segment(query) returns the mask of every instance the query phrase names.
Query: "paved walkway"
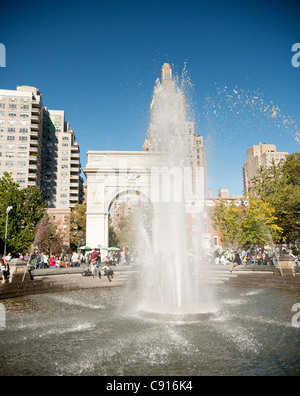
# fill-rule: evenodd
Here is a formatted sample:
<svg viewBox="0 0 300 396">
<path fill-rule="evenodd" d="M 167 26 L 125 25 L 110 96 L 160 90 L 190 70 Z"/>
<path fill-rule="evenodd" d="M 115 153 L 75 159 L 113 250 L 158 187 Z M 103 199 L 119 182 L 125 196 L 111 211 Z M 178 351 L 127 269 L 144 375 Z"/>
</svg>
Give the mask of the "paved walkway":
<svg viewBox="0 0 300 396">
<path fill-rule="evenodd" d="M 134 264 L 129 266 L 114 266 L 113 268 L 115 275 L 111 283 L 103 274 L 101 279 L 90 277 L 83 277 L 82 273 L 86 266 L 78 268 L 52 269 L 35 270 L 31 273 L 34 275 L 34 281 L 26 282 L 17 282 L 0 286 L 0 300 L 6 298 L 17 297 L 26 295 L 85 289 L 115 287 L 122 287 L 128 283 L 128 279 L 139 271 L 139 267 Z M 245 266 L 236 267 L 231 275 L 229 272 L 229 266 L 217 265 L 207 265 L 203 270 L 207 284 L 238 286 L 247 287 L 267 287 L 287 289 L 295 289 L 300 291 L 300 270 L 293 277 L 291 271 L 285 272 L 283 277 L 280 272 L 273 267 L 261 266 Z"/>
<path fill-rule="evenodd" d="M 115 274 L 112 282 L 109 282 L 108 278 L 103 275 L 103 270 L 101 271 L 102 275 L 101 279 L 91 277 L 93 276 L 86 277 L 82 276 L 83 270 L 87 268 L 87 266 L 83 266 L 79 268 L 50 269 L 36 270 L 32 271 L 32 275 L 34 276 L 34 280 L 29 282 L 17 282 L 10 284 L 0 285 L 0 300 L 5 298 L 18 297 L 26 295 L 47 293 L 63 291 L 109 287 L 118 287 L 126 285 L 129 277 L 137 271 L 133 266 L 118 266 L 112 267 Z"/>
</svg>

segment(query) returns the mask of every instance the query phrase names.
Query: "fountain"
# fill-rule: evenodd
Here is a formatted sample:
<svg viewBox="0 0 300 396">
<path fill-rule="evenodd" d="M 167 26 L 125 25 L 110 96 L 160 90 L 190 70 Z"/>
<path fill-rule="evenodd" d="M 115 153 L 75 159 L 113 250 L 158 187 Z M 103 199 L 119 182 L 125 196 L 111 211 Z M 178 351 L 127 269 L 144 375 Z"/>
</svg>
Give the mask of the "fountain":
<svg viewBox="0 0 300 396">
<path fill-rule="evenodd" d="M 170 176 L 157 184 L 157 188 L 160 192 L 161 200 L 151 200 L 151 210 L 142 212 L 136 214 L 137 248 L 142 266 L 141 271 L 136 271 L 132 265 L 127 268 L 132 282 L 128 287 L 82 289 L 73 291 L 59 290 L 55 292 L 4 300 L 0 307 L 7 315 L 7 324 L 0 321 L 2 358 L 0 362 L 1 375 L 52 375 L 132 377 L 136 375 L 141 383 L 143 376 L 192 376 L 299 375 L 300 348 L 296 308 L 299 298 L 299 288 L 277 288 L 270 285 L 268 275 L 263 285 L 233 284 L 225 282 L 215 288 L 222 311 L 218 311 L 214 291 L 206 278 L 206 271 L 200 237 L 202 232 L 201 192 L 204 188 L 203 172 L 199 182 L 185 182 L 195 187 L 191 194 L 184 195 L 179 181 L 184 172 L 190 169 L 189 154 L 190 137 L 185 118 L 184 91 L 170 78 L 156 84 L 153 100 L 150 131 L 158 152 L 164 152 L 166 159 L 164 172 Z M 195 192 L 197 185 L 200 189 L 199 197 Z M 192 221 L 198 226 L 191 231 Z M 158 167 L 154 160 L 152 167 Z"/>
<path fill-rule="evenodd" d="M 152 233 L 150 237 L 139 221 L 137 244 L 144 270 L 141 303 L 139 309 L 142 316 L 170 319 L 203 317 L 209 315 L 215 314 L 218 310 L 211 291 L 206 283 L 203 265 L 203 253 L 201 243 L 201 235 L 202 211 L 204 199 L 205 181 L 204 167 L 194 167 L 191 151 L 194 143 L 193 123 L 186 120 L 187 107 L 183 88 L 179 88 L 179 83 L 172 78 L 172 71 L 168 63 L 162 67 L 162 82 L 157 81 L 151 107 L 151 122 L 148 134 L 148 146 L 159 155 L 163 153 L 165 160 L 162 178 L 157 178 L 157 185 L 151 187 L 160 192 L 159 199 L 152 203 Z M 154 157 L 152 166 L 154 170 L 159 160 Z"/>
</svg>

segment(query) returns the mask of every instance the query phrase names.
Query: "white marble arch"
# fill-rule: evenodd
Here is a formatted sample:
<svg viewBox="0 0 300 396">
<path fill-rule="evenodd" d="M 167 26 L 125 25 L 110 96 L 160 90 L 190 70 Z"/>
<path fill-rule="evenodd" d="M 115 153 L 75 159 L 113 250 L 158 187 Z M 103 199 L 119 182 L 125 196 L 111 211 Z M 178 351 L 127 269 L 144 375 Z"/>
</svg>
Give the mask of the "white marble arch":
<svg viewBox="0 0 300 396">
<path fill-rule="evenodd" d="M 87 225 L 86 244 L 92 248 L 100 244 L 108 247 L 109 242 L 108 238 L 109 232 L 109 228 L 108 224 L 109 218 L 109 211 L 112 204 L 119 196 L 129 193 L 147 196 L 151 202 L 151 192 L 153 189 L 151 186 L 151 166 L 153 166 L 153 154 L 146 152 L 94 151 L 87 152 L 88 160 L 86 167 L 83 170 L 87 179 L 87 210 L 86 214 L 87 220 Z M 159 161 L 159 156 L 155 155 L 155 162 Z"/>
<path fill-rule="evenodd" d="M 186 185 L 190 187 L 188 197 L 185 201 L 187 205 L 186 209 L 187 213 L 197 213 L 201 212 L 204 200 L 205 172 L 203 167 L 196 168 L 199 175 L 197 184 L 200 188 L 194 198 L 192 177 L 185 177 L 179 168 L 175 168 L 169 169 L 166 165 L 166 157 L 162 154 L 143 151 L 144 152 L 108 151 L 90 151 L 87 153 L 88 161 L 86 166 L 83 170 L 87 179 L 87 213 L 86 211 L 87 225 L 86 244 L 92 248 L 100 244 L 108 247 L 109 242 L 108 238 L 109 234 L 109 211 L 112 204 L 118 197 L 125 194 L 132 193 L 145 196 L 152 205 L 155 219 L 156 203 L 163 202 L 171 202 L 172 199 L 180 199 L 183 191 L 182 187 Z"/>
</svg>

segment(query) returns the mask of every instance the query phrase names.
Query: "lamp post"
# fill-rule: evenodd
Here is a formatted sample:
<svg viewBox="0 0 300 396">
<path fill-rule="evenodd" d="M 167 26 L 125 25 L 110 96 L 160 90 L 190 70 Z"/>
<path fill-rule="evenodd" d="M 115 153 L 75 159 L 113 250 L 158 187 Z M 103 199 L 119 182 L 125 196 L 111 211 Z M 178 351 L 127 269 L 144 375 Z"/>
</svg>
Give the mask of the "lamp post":
<svg viewBox="0 0 300 396">
<path fill-rule="evenodd" d="M 7 241 L 8 225 L 8 216 L 9 212 L 14 208 L 12 206 L 8 206 L 10 207 L 7 207 L 6 214 L 6 223 L 5 238 L 4 254 L 5 257 L 6 255 L 6 251 Z"/>
</svg>

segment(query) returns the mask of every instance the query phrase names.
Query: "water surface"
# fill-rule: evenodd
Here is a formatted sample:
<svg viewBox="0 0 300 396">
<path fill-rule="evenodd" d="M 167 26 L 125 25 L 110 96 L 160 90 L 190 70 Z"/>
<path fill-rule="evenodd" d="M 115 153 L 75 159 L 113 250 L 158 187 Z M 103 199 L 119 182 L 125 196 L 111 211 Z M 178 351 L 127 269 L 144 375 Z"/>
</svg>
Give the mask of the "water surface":
<svg viewBox="0 0 300 396">
<path fill-rule="evenodd" d="M 218 300 L 222 311 L 220 315 L 212 319 L 187 323 L 182 322 L 174 323 L 142 318 L 123 307 L 124 290 L 120 288 L 86 290 L 33 296 L 2 301 L 6 308 L 6 329 L 0 331 L 0 346 L 1 350 L 0 375 L 104 375 L 119 376 L 172 375 L 176 376 L 231 375 L 300 375 L 300 329 L 292 326 L 292 306 L 300 301 L 300 292 L 266 289 L 244 288 L 236 288 L 221 286 L 218 291 Z"/>
</svg>

